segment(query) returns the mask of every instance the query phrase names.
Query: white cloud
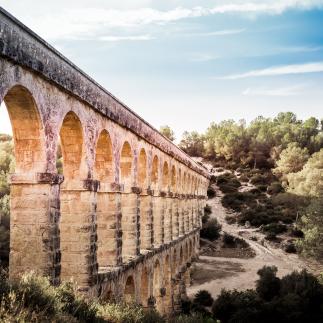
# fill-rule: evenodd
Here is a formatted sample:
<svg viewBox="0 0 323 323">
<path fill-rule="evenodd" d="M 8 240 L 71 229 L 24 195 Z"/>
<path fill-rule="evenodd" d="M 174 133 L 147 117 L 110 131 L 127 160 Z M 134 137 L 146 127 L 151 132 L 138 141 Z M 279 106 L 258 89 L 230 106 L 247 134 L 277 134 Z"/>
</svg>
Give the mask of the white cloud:
<svg viewBox="0 0 323 323">
<path fill-rule="evenodd" d="M 67 8 L 58 12 L 45 15 L 29 15 L 28 20 L 24 19 L 28 26 L 48 39 L 59 39 L 66 38 L 70 39 L 89 38 L 93 39 L 99 33 L 115 28 L 137 27 L 152 24 L 165 24 L 177 21 L 182 19 L 230 13 L 243 14 L 280 14 L 286 10 L 293 9 L 305 10 L 319 7 L 323 7 L 323 0 L 292 0 L 270 1 L 256 1 L 244 3 L 232 0 L 228 5 L 228 1 L 218 1 L 218 5 L 211 7 L 194 7 L 190 8 L 178 7 L 167 10 L 162 10 L 151 8 L 135 8 L 130 10 L 112 9 L 103 6 L 89 7 Z M 231 31 L 214 32 L 214 35 L 223 35 L 233 33 Z"/>
<path fill-rule="evenodd" d="M 230 29 L 226 30 L 221 30 L 209 32 L 193 33 L 189 36 L 193 35 L 194 36 L 223 36 L 230 35 L 239 34 L 245 31 L 245 29 Z"/>
<path fill-rule="evenodd" d="M 114 36 L 111 35 L 107 36 L 102 36 L 98 38 L 98 40 L 103 41 L 113 42 L 124 41 L 145 41 L 155 39 L 155 38 L 150 35 L 144 35 L 126 36 Z"/>
<path fill-rule="evenodd" d="M 253 77 L 274 76 L 293 74 L 299 74 L 312 73 L 323 72 L 323 62 L 314 62 L 310 63 L 279 66 L 275 67 L 271 67 L 264 69 L 255 70 L 240 74 L 235 74 L 218 78 L 223 79 L 233 80 Z"/>
<path fill-rule="evenodd" d="M 290 96 L 301 95 L 307 86 L 306 84 L 299 84 L 292 86 L 288 87 L 274 88 L 266 88 L 262 87 L 258 88 L 248 88 L 242 92 L 242 95 L 247 96 L 260 96 L 281 97 L 285 97 Z"/>
</svg>

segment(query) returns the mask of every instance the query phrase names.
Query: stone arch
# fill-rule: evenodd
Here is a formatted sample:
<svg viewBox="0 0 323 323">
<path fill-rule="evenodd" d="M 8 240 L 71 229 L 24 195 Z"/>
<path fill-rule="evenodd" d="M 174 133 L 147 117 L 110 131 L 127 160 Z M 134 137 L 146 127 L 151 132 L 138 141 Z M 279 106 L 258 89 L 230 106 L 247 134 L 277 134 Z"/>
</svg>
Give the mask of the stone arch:
<svg viewBox="0 0 323 323">
<path fill-rule="evenodd" d="M 163 165 L 162 180 L 162 188 L 165 192 L 166 191 L 168 190 L 169 182 L 169 170 L 168 163 L 165 161 Z"/>
<path fill-rule="evenodd" d="M 191 176 L 192 175 L 188 174 L 187 181 L 187 185 L 186 190 L 188 194 L 191 194 Z"/>
<path fill-rule="evenodd" d="M 141 294 L 141 304 L 145 307 L 146 307 L 150 304 L 148 304 L 149 292 L 149 273 L 147 269 L 147 267 L 143 267 L 141 275 L 141 286 L 140 290 Z"/>
<path fill-rule="evenodd" d="M 68 280 L 73 278 L 82 286 L 89 284 L 84 280 L 85 275 L 90 282 L 96 275 L 97 270 L 96 253 L 96 219 L 93 215 L 93 211 L 91 202 L 94 196 L 93 188 L 85 190 L 83 181 L 87 175 L 84 152 L 83 131 L 82 125 L 80 119 L 74 112 L 70 111 L 65 116 L 62 123 L 60 131 L 60 135 L 63 163 L 64 182 L 60 190 L 60 208 L 61 212 L 60 223 L 61 271 L 61 280 Z"/>
<path fill-rule="evenodd" d="M 165 259 L 164 267 L 164 271 L 165 291 L 165 302 L 166 312 L 171 312 L 172 306 L 172 276 L 171 272 L 172 272 L 171 268 L 170 257 L 168 254 Z"/>
<path fill-rule="evenodd" d="M 177 191 L 176 190 L 176 172 L 175 165 L 172 166 L 171 175 L 171 187 L 173 192 Z"/>
<path fill-rule="evenodd" d="M 96 211 L 97 219 L 97 259 L 99 267 L 113 266 L 117 264 L 117 252 L 116 231 L 115 227 L 116 219 L 116 207 L 115 194 L 109 192 L 111 183 L 113 183 L 115 178 L 114 169 L 115 169 L 113 155 L 113 148 L 111 139 L 108 131 L 104 129 L 100 134 L 97 141 L 94 168 L 94 178 L 100 181 L 100 188 L 97 194 L 97 207 Z"/>
<path fill-rule="evenodd" d="M 101 185 L 104 183 L 110 183 L 114 182 L 114 170 L 113 151 L 112 142 L 108 131 L 104 129 L 101 132 L 98 138 L 96 146 L 96 151 L 94 169 L 94 178 L 100 181 Z"/>
<path fill-rule="evenodd" d="M 186 194 L 186 180 L 187 182 L 186 172 L 184 171 L 183 179 L 182 184 L 182 188 L 183 194 Z"/>
<path fill-rule="evenodd" d="M 130 144 L 126 141 L 125 141 L 122 147 L 120 155 L 120 173 L 121 183 L 125 185 L 124 186 L 126 190 L 130 189 L 133 183 L 132 184 L 132 179 L 133 159 L 133 155 L 132 150 Z"/>
<path fill-rule="evenodd" d="M 30 175 L 34 176 L 38 173 L 43 173 L 47 171 L 45 143 L 45 137 L 40 112 L 32 94 L 28 89 L 20 85 L 15 85 L 9 89 L 3 99 L 4 105 L 8 113 L 13 134 L 15 163 L 15 173 L 20 175 L 17 183 L 14 175 L 11 179 L 10 192 L 10 251 L 3 256 L 4 263 L 9 262 L 9 273 L 12 278 L 19 276 L 23 272 L 31 270 L 39 271 L 40 273 L 45 271 L 52 281 L 54 281 L 55 271 L 53 264 L 59 262 L 55 257 L 57 242 L 53 239 L 48 241 L 47 237 L 57 230 L 56 218 L 49 213 L 48 195 L 50 195 L 51 189 L 51 185 L 34 185 L 30 182 Z"/>
<path fill-rule="evenodd" d="M 137 172 L 138 172 L 137 180 L 138 186 L 142 188 L 146 188 L 147 186 L 147 156 L 144 148 L 143 147 L 140 151 L 138 159 L 138 168 Z"/>
<path fill-rule="evenodd" d="M 182 267 L 184 263 L 184 259 L 183 248 L 184 247 L 180 246 L 180 254 L 179 261 L 180 267 Z"/>
<path fill-rule="evenodd" d="M 154 190 L 158 189 L 159 171 L 159 161 L 157 155 L 155 155 L 153 159 L 152 165 L 151 178 L 151 185 L 153 190 Z"/>
<path fill-rule="evenodd" d="M 41 118 L 35 101 L 29 90 L 24 87 L 19 85 L 15 85 L 7 92 L 4 98 L 4 102 L 8 112 L 11 123 L 14 141 L 15 163 L 16 163 L 15 168 L 16 173 L 41 172 L 46 172 L 46 155 L 45 150 L 43 128 Z"/>
<path fill-rule="evenodd" d="M 188 253 L 190 259 L 192 256 L 192 242 L 190 238 L 189 243 L 189 248 Z"/>
<path fill-rule="evenodd" d="M 154 265 L 153 278 L 153 294 L 155 298 L 156 303 L 156 307 L 159 312 L 162 312 L 163 308 L 161 291 L 162 285 L 161 268 L 159 260 L 157 259 Z"/>
<path fill-rule="evenodd" d="M 178 180 L 177 191 L 178 193 L 182 193 L 182 172 L 180 167 L 178 170 Z"/>
<path fill-rule="evenodd" d="M 60 137 L 62 153 L 63 165 L 63 172 L 65 181 L 76 180 L 80 180 L 82 177 L 81 167 L 83 156 L 83 131 L 81 122 L 78 116 L 74 112 L 70 111 L 64 117 L 60 131 Z"/>
<path fill-rule="evenodd" d="M 177 256 L 177 252 L 175 247 L 174 250 L 172 258 L 172 263 L 171 261 L 172 266 L 172 270 L 173 274 L 176 274 L 177 272 L 178 261 Z"/>
<path fill-rule="evenodd" d="M 124 291 L 124 301 L 127 303 L 131 303 L 135 302 L 136 296 L 135 288 L 135 284 L 133 276 L 129 275 L 131 276 L 128 276 L 125 284 Z"/>
<path fill-rule="evenodd" d="M 188 243 L 186 240 L 184 248 L 184 258 L 185 264 L 187 262 L 188 258 Z"/>
</svg>

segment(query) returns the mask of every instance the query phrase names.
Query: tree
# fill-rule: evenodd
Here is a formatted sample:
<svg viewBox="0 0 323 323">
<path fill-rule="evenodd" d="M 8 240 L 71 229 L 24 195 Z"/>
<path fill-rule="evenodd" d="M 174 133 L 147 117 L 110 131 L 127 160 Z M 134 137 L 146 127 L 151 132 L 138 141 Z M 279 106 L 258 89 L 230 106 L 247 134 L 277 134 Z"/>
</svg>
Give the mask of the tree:
<svg viewBox="0 0 323 323">
<path fill-rule="evenodd" d="M 277 167 L 272 171 L 276 174 L 280 176 L 288 175 L 289 173 L 293 173 L 297 172 L 301 170 L 308 159 L 309 157 L 307 148 L 300 148 L 297 143 L 290 143 L 287 148 L 282 151 L 280 155 L 280 159 L 277 162 Z"/>
<path fill-rule="evenodd" d="M 175 135 L 173 130 L 167 125 L 163 126 L 161 126 L 159 131 L 161 131 L 159 132 L 171 141 L 174 141 L 175 139 Z"/>
<path fill-rule="evenodd" d="M 301 227 L 304 234 L 304 238 L 298 241 L 298 245 L 304 255 L 316 258 L 321 261 L 323 260 L 323 187 L 322 185 L 318 198 L 313 199 L 310 204 L 305 211 L 301 219 Z"/>
<path fill-rule="evenodd" d="M 179 144 L 179 147 L 185 152 L 191 156 L 200 157 L 204 156 L 204 137 L 197 132 L 195 131 L 190 132 L 186 131 L 185 131 L 181 140 Z"/>
<path fill-rule="evenodd" d="M 307 197 L 309 198 L 318 197 L 320 193 L 320 190 L 323 184 L 323 148 L 318 152 L 314 153 L 308 160 L 301 171 L 287 175 L 288 183 L 289 183 L 288 190 L 291 193 Z"/>
</svg>

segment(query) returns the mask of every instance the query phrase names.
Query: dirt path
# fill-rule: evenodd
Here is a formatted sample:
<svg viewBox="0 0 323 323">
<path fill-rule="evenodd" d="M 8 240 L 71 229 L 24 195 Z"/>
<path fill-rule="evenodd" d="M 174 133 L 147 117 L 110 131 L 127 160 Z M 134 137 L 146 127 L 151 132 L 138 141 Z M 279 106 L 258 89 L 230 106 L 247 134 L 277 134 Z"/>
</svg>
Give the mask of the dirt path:
<svg viewBox="0 0 323 323">
<path fill-rule="evenodd" d="M 236 237 L 244 238 L 254 250 L 257 255 L 253 258 L 246 259 L 217 257 L 201 256 L 199 260 L 194 266 L 192 272 L 192 285 L 186 290 L 189 296 L 193 295 L 199 290 L 204 289 L 209 291 L 213 297 L 217 296 L 223 288 L 228 289 L 232 289 L 243 290 L 254 287 L 255 283 L 258 278 L 257 271 L 265 265 L 275 265 L 278 269 L 278 276 L 283 276 L 294 270 L 300 270 L 304 268 L 311 269 L 304 261 L 294 254 L 287 254 L 282 250 L 271 246 L 263 241 L 263 235 L 259 233 L 253 228 L 246 229 L 236 224 L 229 225 L 225 220 L 226 215 L 233 215 L 225 208 L 221 205 L 222 192 L 217 189 L 217 196 L 207 202 L 212 208 L 212 212 L 211 217 L 216 217 L 218 221 L 222 224 L 222 230 Z M 258 241 L 253 241 L 249 239 L 250 235 L 257 236 Z"/>
</svg>

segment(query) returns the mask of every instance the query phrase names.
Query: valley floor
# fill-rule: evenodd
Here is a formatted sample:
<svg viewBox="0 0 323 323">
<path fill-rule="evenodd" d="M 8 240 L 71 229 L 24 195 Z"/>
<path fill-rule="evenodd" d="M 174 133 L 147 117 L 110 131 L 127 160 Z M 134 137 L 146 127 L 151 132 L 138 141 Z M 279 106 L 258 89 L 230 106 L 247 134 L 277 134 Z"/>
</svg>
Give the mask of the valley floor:
<svg viewBox="0 0 323 323">
<path fill-rule="evenodd" d="M 233 213 L 222 206 L 221 201 L 223 194 L 215 185 L 216 193 L 216 197 L 208 200 L 208 204 L 212 207 L 212 213 L 209 218 L 215 217 L 222 226 L 222 231 L 243 239 L 248 243 L 254 252 L 254 256 L 247 257 L 236 254 L 231 255 L 227 252 L 214 256 L 202 255 L 211 243 L 202 239 L 201 244 L 201 250 L 199 259 L 194 265 L 192 271 L 192 284 L 187 290 L 188 296 L 193 296 L 198 290 L 207 290 L 215 297 L 220 294 L 222 288 L 229 289 L 245 290 L 255 287 L 255 283 L 258 278 L 257 271 L 265 265 L 270 266 L 275 265 L 278 269 L 278 276 L 281 277 L 295 270 L 299 270 L 306 269 L 311 272 L 316 273 L 322 272 L 322 266 L 316 263 L 311 263 L 303 259 L 296 254 L 289 254 L 279 248 L 274 246 L 264 239 L 264 235 L 253 228 L 246 228 L 233 224 L 229 224 L 225 221 L 225 217 Z M 256 237 L 257 241 L 250 240 L 250 237 Z M 212 244 L 217 244 L 220 242 L 215 242 Z"/>
</svg>

